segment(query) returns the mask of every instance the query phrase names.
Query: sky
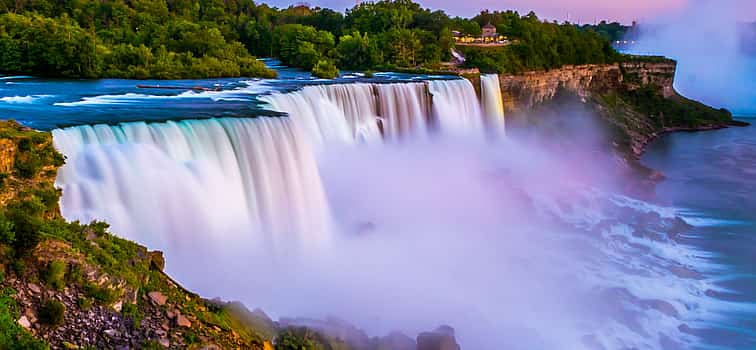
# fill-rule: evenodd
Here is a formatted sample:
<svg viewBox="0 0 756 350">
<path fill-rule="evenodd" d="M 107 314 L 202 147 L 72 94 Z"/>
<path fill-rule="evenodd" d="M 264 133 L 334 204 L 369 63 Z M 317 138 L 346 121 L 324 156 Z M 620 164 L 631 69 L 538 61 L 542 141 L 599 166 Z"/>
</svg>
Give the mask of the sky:
<svg viewBox="0 0 756 350">
<path fill-rule="evenodd" d="M 642 21 L 656 17 L 659 13 L 673 12 L 687 6 L 691 2 L 697 0 L 469 0 L 465 1 L 453 0 L 415 0 L 425 7 L 436 9 L 442 9 L 451 15 L 456 15 L 466 17 L 474 16 L 482 9 L 515 9 L 523 13 L 533 10 L 541 17 L 562 21 L 567 19 L 575 23 L 592 23 L 603 19 L 630 23 L 635 20 Z M 355 5 L 355 0 L 307 0 L 311 5 L 329 8 L 342 11 Z M 756 20 L 756 0 L 752 1 L 741 1 L 743 20 Z M 279 7 L 286 7 L 300 0 L 261 0 L 264 2 Z M 726 4 L 729 0 L 723 0 Z"/>
</svg>

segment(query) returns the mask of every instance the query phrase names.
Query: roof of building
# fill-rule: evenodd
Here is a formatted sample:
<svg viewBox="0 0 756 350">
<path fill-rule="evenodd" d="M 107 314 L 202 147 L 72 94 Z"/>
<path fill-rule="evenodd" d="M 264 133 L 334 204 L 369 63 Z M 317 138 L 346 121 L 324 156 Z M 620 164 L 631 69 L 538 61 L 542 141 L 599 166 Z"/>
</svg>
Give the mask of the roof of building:
<svg viewBox="0 0 756 350">
<path fill-rule="evenodd" d="M 485 28 L 489 28 L 496 29 L 496 27 L 489 22 L 487 24 L 482 27 Z"/>
</svg>

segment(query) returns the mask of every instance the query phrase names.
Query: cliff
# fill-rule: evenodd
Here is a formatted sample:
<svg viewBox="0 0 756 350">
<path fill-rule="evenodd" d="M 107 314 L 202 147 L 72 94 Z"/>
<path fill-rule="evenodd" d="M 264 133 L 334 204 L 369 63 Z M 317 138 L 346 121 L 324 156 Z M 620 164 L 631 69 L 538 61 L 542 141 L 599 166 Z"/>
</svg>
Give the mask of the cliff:
<svg viewBox="0 0 756 350">
<path fill-rule="evenodd" d="M 677 130 L 699 130 L 725 127 L 732 123 L 732 116 L 727 110 L 717 110 L 681 96 L 674 90 L 674 80 L 676 69 L 676 61 L 654 57 L 634 57 L 625 62 L 615 64 L 568 66 L 547 71 L 536 71 L 513 75 L 499 75 L 505 112 L 510 120 L 537 118 L 537 113 L 531 113 L 546 104 L 550 104 L 560 95 L 569 94 L 575 96 L 615 129 L 612 136 L 614 145 L 624 154 L 634 157 L 640 156 L 646 144 L 662 133 Z M 467 76 L 475 81 L 476 76 Z"/>
</svg>

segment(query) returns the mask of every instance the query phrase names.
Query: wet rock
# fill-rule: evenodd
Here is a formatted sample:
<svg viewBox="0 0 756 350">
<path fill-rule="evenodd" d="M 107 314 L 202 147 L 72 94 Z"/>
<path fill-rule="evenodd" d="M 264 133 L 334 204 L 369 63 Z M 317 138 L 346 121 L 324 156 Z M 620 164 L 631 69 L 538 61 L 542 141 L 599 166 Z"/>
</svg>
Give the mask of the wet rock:
<svg viewBox="0 0 756 350">
<path fill-rule="evenodd" d="M 148 296 L 150 299 L 155 305 L 162 306 L 167 302 L 167 297 L 160 292 L 158 291 L 153 291 L 148 293 Z"/>
</svg>

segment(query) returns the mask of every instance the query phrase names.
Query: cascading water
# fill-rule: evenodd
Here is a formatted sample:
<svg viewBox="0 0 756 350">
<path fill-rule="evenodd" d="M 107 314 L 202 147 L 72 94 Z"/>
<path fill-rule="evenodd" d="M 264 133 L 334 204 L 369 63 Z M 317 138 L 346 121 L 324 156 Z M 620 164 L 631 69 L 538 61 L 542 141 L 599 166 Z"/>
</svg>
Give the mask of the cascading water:
<svg viewBox="0 0 756 350">
<path fill-rule="evenodd" d="M 472 131 L 483 132 L 483 115 L 474 89 L 471 83 L 465 79 L 459 80 L 437 81 L 431 81 L 428 86 L 430 94 L 433 96 L 433 115 L 441 132 L 448 134 L 463 133 Z"/>
<path fill-rule="evenodd" d="M 288 93 L 277 93 L 259 98 L 264 102 L 268 103 L 272 109 L 287 113 L 299 125 L 306 130 L 310 140 L 315 145 L 337 142 L 350 143 L 357 141 L 375 142 L 379 141 L 381 137 L 377 119 L 376 103 L 372 84 L 341 84 L 334 85 L 307 86 L 299 91 Z"/>
<path fill-rule="evenodd" d="M 485 74 L 480 76 L 481 82 L 481 104 L 485 118 L 486 126 L 492 133 L 496 133 L 503 135 L 505 131 L 505 120 L 504 109 L 500 85 L 498 74 Z"/>
<path fill-rule="evenodd" d="M 429 120 L 430 100 L 424 83 L 411 83 L 409 84 L 379 84 L 375 86 L 378 92 L 379 109 L 383 124 L 383 131 L 385 139 L 396 140 L 409 137 L 416 138 L 424 138 L 427 134 L 429 130 Z"/>
<path fill-rule="evenodd" d="M 370 84 L 342 84 L 305 87 L 299 91 L 288 93 L 276 93 L 260 98 L 274 110 L 286 113 L 308 132 L 313 143 L 317 145 L 330 142 L 342 142 L 351 143 L 355 141 L 376 142 L 382 136 L 387 140 L 414 139 L 423 138 L 434 130 L 447 134 L 460 134 L 472 132 L 482 132 L 489 123 L 492 129 L 499 130 L 504 128 L 501 94 L 485 91 L 483 103 L 479 102 L 472 84 L 465 79 L 431 81 L 426 83 Z M 498 79 L 496 85 L 486 83 L 485 89 L 498 89 Z M 487 108 L 481 111 L 481 104 Z"/>
<path fill-rule="evenodd" d="M 238 299 L 278 316 L 342 316 L 375 334 L 398 328 L 414 333 L 446 322 L 455 326 L 465 349 L 500 349 L 515 345 L 528 349 L 559 348 L 626 348 L 653 349 L 660 344 L 695 344 L 694 337 L 679 330 L 680 322 L 694 323 L 717 308 L 705 299 L 706 281 L 685 277 L 699 261 L 698 254 L 670 238 L 686 229 L 663 210 L 592 189 L 600 169 L 584 170 L 596 154 L 568 156 L 547 154 L 544 147 L 495 138 L 494 143 L 470 142 L 469 138 L 443 138 L 448 134 L 469 133 L 505 126 L 495 75 L 481 78 L 482 108 L 468 80 L 435 81 L 427 83 L 312 86 L 292 93 L 267 95 L 260 99 L 290 117 L 243 119 L 226 118 L 175 122 L 82 126 L 54 130 L 54 144 L 67 158 L 56 183 L 63 189 L 62 214 L 70 220 L 106 219 L 116 233 L 167 252 L 169 273 L 204 295 Z M 386 140 L 421 139 L 439 127 L 438 142 L 388 142 L 381 147 L 322 147 L 329 143 L 348 144 Z M 683 277 L 669 278 L 677 270 Z"/>
<path fill-rule="evenodd" d="M 124 123 L 117 125 L 78 126 L 53 131 L 55 147 L 67 157 L 67 163 L 59 172 L 56 183 L 64 192 L 60 210 L 67 219 L 86 221 L 97 219 L 105 220 L 113 226 L 115 232 L 155 247 L 164 248 L 187 232 L 223 235 L 234 233 L 256 235 L 260 244 L 266 248 L 290 248 L 290 242 L 305 242 L 309 245 L 327 240 L 330 233 L 330 216 L 312 151 L 305 137 L 289 119 L 264 117 L 253 119 L 232 119 L 189 120 L 163 123 Z M 206 210 L 219 203 L 223 204 L 223 210 Z"/>
</svg>

